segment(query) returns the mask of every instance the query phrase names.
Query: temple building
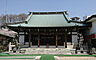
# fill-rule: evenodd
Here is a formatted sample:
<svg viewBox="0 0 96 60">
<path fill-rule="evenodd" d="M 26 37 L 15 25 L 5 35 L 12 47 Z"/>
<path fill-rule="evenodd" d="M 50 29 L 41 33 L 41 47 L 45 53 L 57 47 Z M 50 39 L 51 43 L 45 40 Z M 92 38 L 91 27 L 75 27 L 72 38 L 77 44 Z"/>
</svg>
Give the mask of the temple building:
<svg viewBox="0 0 96 60">
<path fill-rule="evenodd" d="M 18 42 L 22 45 L 28 45 L 28 47 L 36 46 L 41 47 L 39 46 L 44 46 L 48 45 L 49 46 L 53 46 L 57 47 L 60 46 L 64 46 L 66 48 L 69 46 L 66 44 L 70 43 L 71 45 L 73 44 L 77 46 L 79 46 L 82 42 L 83 44 L 85 34 L 84 33 L 88 27 L 86 24 L 81 23 L 77 22 L 78 23 L 74 22 L 71 22 L 67 12 L 65 11 L 62 12 L 30 12 L 28 15 L 27 19 L 21 23 L 8 25 L 9 28 L 17 32 L 18 32 Z M 82 39 L 80 38 L 81 36 L 82 38 Z M 80 41 L 81 40 L 83 41 Z"/>
</svg>

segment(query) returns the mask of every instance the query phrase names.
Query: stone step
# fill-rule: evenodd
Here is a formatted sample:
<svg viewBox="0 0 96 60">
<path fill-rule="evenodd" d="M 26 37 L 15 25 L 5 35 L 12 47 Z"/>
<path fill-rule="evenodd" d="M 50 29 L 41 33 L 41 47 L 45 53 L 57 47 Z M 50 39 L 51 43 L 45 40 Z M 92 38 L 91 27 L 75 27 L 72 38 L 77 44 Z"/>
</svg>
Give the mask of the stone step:
<svg viewBox="0 0 96 60">
<path fill-rule="evenodd" d="M 26 48 L 28 49 L 24 48 L 22 49 L 26 49 L 25 55 L 26 54 L 65 54 L 70 53 L 74 51 L 75 51 L 75 49 L 71 49 L 59 48 Z"/>
</svg>

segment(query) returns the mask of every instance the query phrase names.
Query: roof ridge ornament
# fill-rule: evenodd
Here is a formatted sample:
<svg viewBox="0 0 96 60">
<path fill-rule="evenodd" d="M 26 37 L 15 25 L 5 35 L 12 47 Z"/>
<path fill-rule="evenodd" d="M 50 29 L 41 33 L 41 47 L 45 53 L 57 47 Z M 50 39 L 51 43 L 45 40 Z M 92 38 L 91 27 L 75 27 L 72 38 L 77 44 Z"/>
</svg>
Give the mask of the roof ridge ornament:
<svg viewBox="0 0 96 60">
<path fill-rule="evenodd" d="M 25 22 L 27 25 L 28 22 L 31 18 L 33 14 L 33 12 L 31 12 L 29 16 L 26 18 Z"/>
<path fill-rule="evenodd" d="M 63 15 L 64 17 L 67 22 L 70 23 L 69 20 L 69 16 L 66 10 L 65 12 L 64 10 Z"/>
</svg>

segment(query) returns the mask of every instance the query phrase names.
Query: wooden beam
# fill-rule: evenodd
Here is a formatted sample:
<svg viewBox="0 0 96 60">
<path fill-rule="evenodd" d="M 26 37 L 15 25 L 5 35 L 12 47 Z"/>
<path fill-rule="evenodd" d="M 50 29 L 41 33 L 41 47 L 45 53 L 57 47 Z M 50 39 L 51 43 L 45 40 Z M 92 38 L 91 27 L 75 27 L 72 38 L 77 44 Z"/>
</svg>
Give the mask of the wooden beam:
<svg viewBox="0 0 96 60">
<path fill-rule="evenodd" d="M 63 11 L 61 12 L 32 12 L 30 13 L 37 14 L 65 14 L 63 13 L 67 11 Z"/>
</svg>

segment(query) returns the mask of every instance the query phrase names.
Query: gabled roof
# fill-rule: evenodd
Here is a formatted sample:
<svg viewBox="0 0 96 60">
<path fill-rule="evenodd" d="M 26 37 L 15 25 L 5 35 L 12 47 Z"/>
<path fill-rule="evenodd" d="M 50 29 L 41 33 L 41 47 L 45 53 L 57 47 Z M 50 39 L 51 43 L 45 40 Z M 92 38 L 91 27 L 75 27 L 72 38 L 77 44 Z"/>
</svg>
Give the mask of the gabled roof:
<svg viewBox="0 0 96 60">
<path fill-rule="evenodd" d="M 26 20 L 24 21 L 27 23 L 23 23 L 19 24 L 21 23 L 13 25 L 9 25 L 9 26 L 14 27 L 19 27 L 17 26 L 21 27 L 19 26 L 24 27 L 63 27 L 72 26 L 79 25 L 74 23 L 69 23 L 70 18 L 69 17 L 66 11 L 62 11 L 64 12 L 30 12 L 30 13 Z M 81 25 L 82 27 L 82 24 L 78 24 Z"/>
</svg>

